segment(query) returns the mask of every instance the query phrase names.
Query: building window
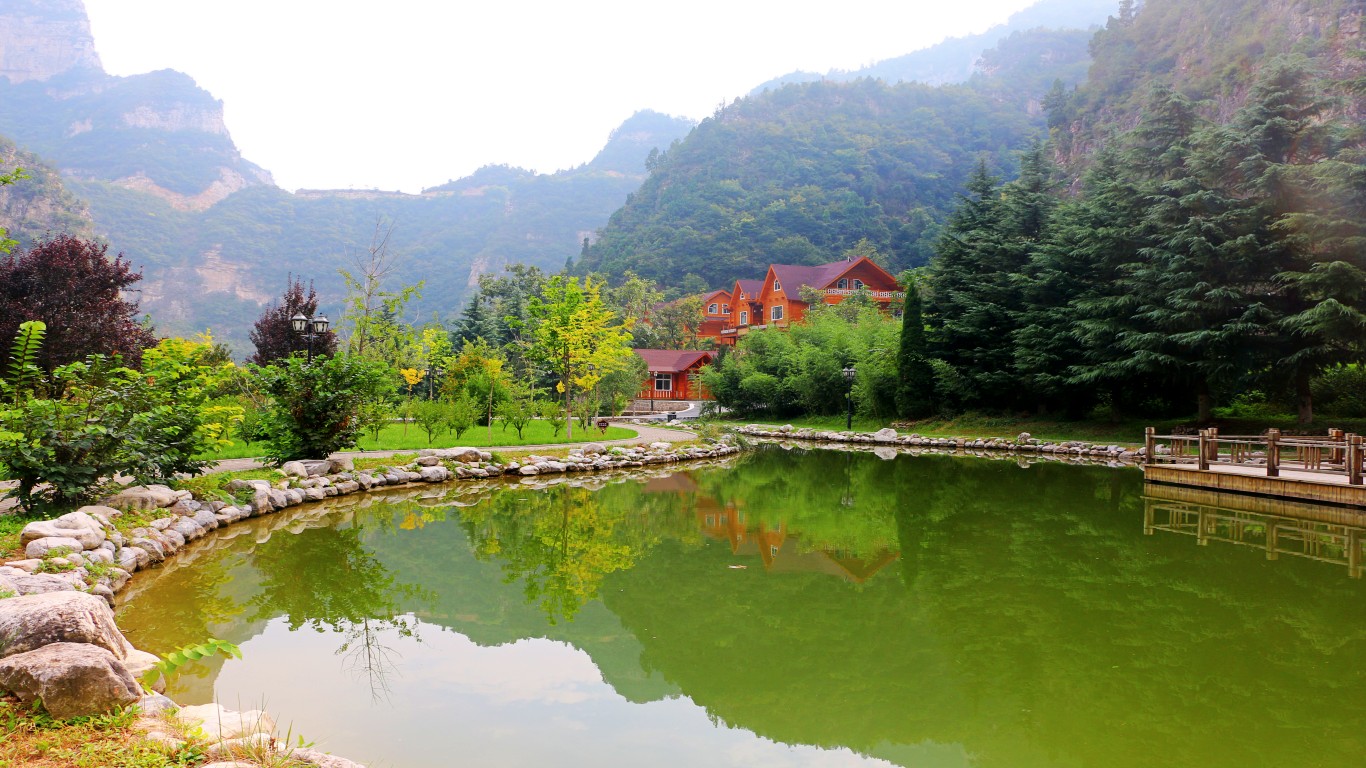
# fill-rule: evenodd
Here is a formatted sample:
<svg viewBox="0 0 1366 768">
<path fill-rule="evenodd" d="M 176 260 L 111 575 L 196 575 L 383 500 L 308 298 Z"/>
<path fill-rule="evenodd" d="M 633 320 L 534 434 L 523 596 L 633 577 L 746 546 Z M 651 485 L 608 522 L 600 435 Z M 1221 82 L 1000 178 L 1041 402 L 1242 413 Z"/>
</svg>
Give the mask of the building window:
<svg viewBox="0 0 1366 768">
<path fill-rule="evenodd" d="M 864 283 L 858 279 L 853 280 L 853 286 L 855 290 L 861 289 L 864 287 Z"/>
<path fill-rule="evenodd" d="M 774 305 L 771 309 L 770 313 L 771 315 L 771 320 L 775 321 L 782 320 L 784 316 L 782 305 Z"/>
<path fill-rule="evenodd" d="M 776 557 L 779 553 L 779 547 L 770 545 L 770 557 Z"/>
<path fill-rule="evenodd" d="M 773 291 L 781 291 L 781 284 L 776 278 L 773 284 Z"/>
<path fill-rule="evenodd" d="M 710 303 L 707 308 L 707 314 L 718 314 L 718 305 L 715 303 Z"/>
<path fill-rule="evenodd" d="M 739 324 L 743 326 L 748 325 L 748 311 L 741 311 L 739 314 Z"/>
<path fill-rule="evenodd" d="M 731 315 L 731 306 L 727 304 L 722 306 L 722 315 Z"/>
<path fill-rule="evenodd" d="M 671 391 L 673 388 L 673 374 L 665 372 L 658 372 L 654 374 L 654 387 L 655 391 Z"/>
<path fill-rule="evenodd" d="M 848 289 L 849 285 L 849 282 L 847 278 L 842 278 L 838 280 L 837 288 L 843 290 Z"/>
</svg>

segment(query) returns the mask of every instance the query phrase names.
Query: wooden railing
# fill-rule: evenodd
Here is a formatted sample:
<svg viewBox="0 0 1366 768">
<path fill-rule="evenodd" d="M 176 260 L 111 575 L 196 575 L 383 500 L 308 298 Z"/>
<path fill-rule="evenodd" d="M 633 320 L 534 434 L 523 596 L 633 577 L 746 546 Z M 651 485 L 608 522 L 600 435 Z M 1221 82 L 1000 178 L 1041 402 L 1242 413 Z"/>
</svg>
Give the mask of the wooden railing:
<svg viewBox="0 0 1366 768">
<path fill-rule="evenodd" d="M 635 399 L 648 400 L 688 400 L 705 399 L 691 393 L 687 390 L 681 389 L 660 390 L 648 388 L 641 390 Z"/>
<path fill-rule="evenodd" d="M 1366 469 L 1363 465 L 1366 452 L 1363 448 L 1363 436 L 1332 429 L 1326 436 L 1282 436 L 1278 430 L 1270 428 L 1264 436 L 1223 436 L 1214 428 L 1200 430 L 1197 435 L 1157 435 L 1154 428 L 1145 429 L 1145 464 L 1191 464 L 1202 470 L 1209 470 L 1214 466 L 1264 467 L 1266 476 L 1277 477 L 1284 470 L 1342 476 L 1346 476 L 1350 485 L 1362 485 Z"/>
</svg>

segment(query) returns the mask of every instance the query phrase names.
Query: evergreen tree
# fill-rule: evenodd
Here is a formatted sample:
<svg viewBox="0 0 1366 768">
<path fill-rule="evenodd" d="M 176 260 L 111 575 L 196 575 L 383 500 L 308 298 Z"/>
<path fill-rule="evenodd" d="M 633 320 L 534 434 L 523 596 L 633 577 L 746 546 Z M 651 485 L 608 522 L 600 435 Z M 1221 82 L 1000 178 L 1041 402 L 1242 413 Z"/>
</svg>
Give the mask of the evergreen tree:
<svg viewBox="0 0 1366 768">
<path fill-rule="evenodd" d="M 896 405 L 900 415 L 907 418 L 922 418 L 932 415 L 935 409 L 934 388 L 934 373 L 927 356 L 928 348 L 925 334 L 922 303 L 916 283 L 913 278 L 907 284 L 897 362 Z"/>
</svg>

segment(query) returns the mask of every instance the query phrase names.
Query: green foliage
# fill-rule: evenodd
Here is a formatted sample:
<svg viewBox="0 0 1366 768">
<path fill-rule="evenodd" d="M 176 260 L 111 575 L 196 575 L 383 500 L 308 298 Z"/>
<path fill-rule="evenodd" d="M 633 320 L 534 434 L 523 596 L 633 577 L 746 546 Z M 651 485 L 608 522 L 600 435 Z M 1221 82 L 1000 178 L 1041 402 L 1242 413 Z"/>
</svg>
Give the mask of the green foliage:
<svg viewBox="0 0 1366 768">
<path fill-rule="evenodd" d="M 1312 386 L 1312 394 L 1317 410 L 1330 416 L 1354 418 L 1366 417 L 1366 368 L 1359 364 L 1330 367 L 1313 379 Z"/>
<path fill-rule="evenodd" d="M 38 349 L 41 345 L 46 328 L 46 324 L 39 320 L 31 320 L 20 324 L 10 355 L 4 382 L 10 395 L 9 399 L 17 400 L 32 392 L 41 374 L 36 362 Z"/>
<path fill-rule="evenodd" d="M 476 401 L 466 393 L 462 393 L 451 406 L 447 425 L 457 440 L 476 423 L 479 417 L 479 409 Z"/>
<path fill-rule="evenodd" d="M 766 413 L 781 417 L 801 413 L 828 414 L 844 412 L 850 385 L 843 379 L 842 370 L 851 365 L 858 371 L 852 392 L 859 413 L 889 417 L 895 414 L 896 350 L 899 346 L 899 324 L 872 307 L 814 306 L 804 321 L 784 330 L 753 331 L 738 343 L 736 351 L 703 371 L 702 382 L 722 406 L 744 413 Z"/>
<path fill-rule="evenodd" d="M 895 397 L 898 415 L 909 418 L 921 418 L 931 415 L 935 411 L 934 374 L 929 361 L 922 308 L 919 290 L 914 280 L 906 281 L 906 296 L 904 301 L 901 332 L 897 360 L 897 385 Z"/>
<path fill-rule="evenodd" d="M 450 407 L 446 402 L 435 400 L 417 400 L 409 403 L 409 412 L 413 419 L 423 430 L 427 435 L 429 444 L 434 440 L 437 434 L 448 426 L 450 419 Z"/>
<path fill-rule="evenodd" d="M 290 358 L 275 365 L 255 369 L 260 388 L 272 397 L 262 424 L 267 457 L 277 464 L 296 459 L 323 458 L 335 451 L 354 446 L 362 428 L 360 413 L 363 406 L 378 391 L 391 384 L 388 364 L 347 355 L 316 358 L 310 363 L 301 358 Z"/>
<path fill-rule="evenodd" d="M 218 655 L 233 658 L 242 659 L 242 653 L 238 646 L 229 642 L 210 638 L 203 643 L 187 646 L 163 655 L 142 677 L 142 682 L 146 685 L 150 686 L 163 676 L 169 679 L 175 675 L 180 668 L 191 662 Z"/>
</svg>

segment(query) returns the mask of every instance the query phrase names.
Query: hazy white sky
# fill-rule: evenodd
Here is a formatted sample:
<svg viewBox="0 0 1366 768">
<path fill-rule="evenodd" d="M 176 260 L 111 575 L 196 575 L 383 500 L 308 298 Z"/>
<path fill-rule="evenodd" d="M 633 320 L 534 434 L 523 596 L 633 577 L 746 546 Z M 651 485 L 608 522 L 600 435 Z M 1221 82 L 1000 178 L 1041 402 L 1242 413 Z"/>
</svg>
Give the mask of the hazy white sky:
<svg viewBox="0 0 1366 768">
<path fill-rule="evenodd" d="M 128 75 L 169 68 L 184 72 L 225 103 L 227 124 L 244 156 L 271 171 L 282 188 L 394 188 L 412 192 L 466 175 L 485 164 L 506 163 L 547 173 L 589 161 L 612 130 L 635 111 L 646 108 L 697 120 L 772 77 L 798 70 L 853 69 L 999 23 L 1034 0 L 850 0 L 817 3 L 764 0 L 697 0 L 667 4 L 642 0 L 489 0 L 475 4 L 464 0 L 85 0 L 104 67 L 114 75 Z"/>
</svg>

